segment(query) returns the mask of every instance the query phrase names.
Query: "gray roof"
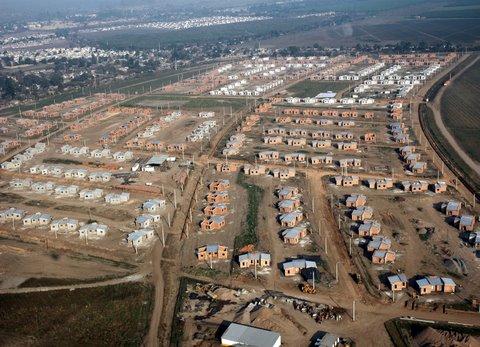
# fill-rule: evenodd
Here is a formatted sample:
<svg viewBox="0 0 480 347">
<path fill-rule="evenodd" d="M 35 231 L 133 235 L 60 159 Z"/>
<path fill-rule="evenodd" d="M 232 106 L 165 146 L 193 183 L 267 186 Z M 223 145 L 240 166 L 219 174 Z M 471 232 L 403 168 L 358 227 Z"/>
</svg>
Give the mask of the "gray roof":
<svg viewBox="0 0 480 347">
<path fill-rule="evenodd" d="M 437 276 L 428 276 L 427 279 L 430 284 L 433 285 L 438 286 L 436 285 L 441 285 L 443 284 L 441 278 Z"/>
<path fill-rule="evenodd" d="M 387 278 L 390 284 L 392 284 L 396 282 L 407 282 L 407 278 L 405 274 L 401 273 L 403 274 L 394 275 L 390 276 Z"/>
<path fill-rule="evenodd" d="M 248 260 L 270 260 L 271 258 L 270 254 L 261 252 L 250 252 L 252 253 L 248 253 L 240 255 L 239 256 L 239 261 Z"/>
<path fill-rule="evenodd" d="M 337 343 L 340 337 L 336 335 L 329 333 L 325 333 L 325 334 L 320 340 L 320 344 L 317 346 L 322 347 L 328 347 L 335 346 Z"/>
<path fill-rule="evenodd" d="M 211 245 L 207 245 L 206 247 L 206 251 L 210 253 L 213 253 L 218 252 L 219 249 L 219 245 L 218 244 L 215 244 Z"/>
<path fill-rule="evenodd" d="M 303 259 L 294 259 L 290 261 L 283 263 L 283 269 L 286 269 L 294 267 L 295 268 L 305 269 L 310 268 L 317 268 L 316 262 Z"/>
<path fill-rule="evenodd" d="M 431 285 L 427 279 L 425 278 L 421 278 L 423 279 L 416 280 L 417 285 L 421 288 L 422 287 L 430 286 Z"/>
<path fill-rule="evenodd" d="M 222 340 L 226 340 L 231 341 L 239 345 L 255 346 L 262 347 L 275 346 L 281 338 L 281 336 L 279 333 L 252 327 L 235 323 L 231 323 L 227 329 L 222 336 Z"/>
<path fill-rule="evenodd" d="M 298 237 L 300 233 L 304 230 L 304 228 L 297 227 L 293 228 L 287 229 L 282 232 L 282 236 L 285 238 L 293 238 Z"/>
<path fill-rule="evenodd" d="M 168 158 L 168 156 L 166 155 L 154 155 L 147 161 L 146 165 L 162 165 Z"/>
<path fill-rule="evenodd" d="M 451 285 L 455 286 L 456 285 L 454 281 L 450 278 L 448 278 L 442 277 L 441 280 L 442 281 L 444 285 Z"/>
</svg>

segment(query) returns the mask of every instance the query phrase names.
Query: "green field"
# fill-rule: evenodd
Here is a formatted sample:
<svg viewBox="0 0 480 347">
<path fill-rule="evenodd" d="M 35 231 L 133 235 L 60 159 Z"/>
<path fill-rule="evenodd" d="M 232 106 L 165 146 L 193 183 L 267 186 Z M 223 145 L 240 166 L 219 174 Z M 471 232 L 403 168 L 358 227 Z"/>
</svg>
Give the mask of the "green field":
<svg viewBox="0 0 480 347">
<path fill-rule="evenodd" d="M 246 103 L 245 99 L 239 98 L 224 98 L 202 97 L 193 97 L 182 95 L 151 95 L 147 96 L 141 97 L 132 101 L 123 103 L 124 106 L 169 107 L 176 107 L 178 106 L 185 110 L 192 110 L 213 109 L 211 108 L 218 109 L 225 108 L 225 112 L 229 112 L 231 107 L 233 111 L 239 110 L 240 108 L 245 107 Z"/>
<path fill-rule="evenodd" d="M 293 96 L 302 98 L 307 97 L 313 97 L 317 95 L 322 92 L 332 91 L 336 93 L 348 87 L 354 83 L 350 82 L 342 81 L 338 82 L 322 81 L 305 80 L 292 85 L 287 90 L 292 93 Z"/>
<path fill-rule="evenodd" d="M 245 181 L 245 176 L 243 172 L 239 172 L 237 179 L 237 183 L 245 189 L 247 190 L 248 196 L 248 210 L 246 218 L 246 224 L 243 229 L 241 233 L 235 237 L 234 246 L 235 250 L 238 251 L 238 249 L 250 244 L 256 245 L 258 241 L 257 233 L 258 217 L 258 209 L 264 194 L 264 190 L 260 187 L 256 185 L 249 183 Z"/>
<path fill-rule="evenodd" d="M 432 110 L 424 104 L 421 104 L 419 110 L 420 121 L 423 129 L 432 146 L 448 166 L 464 184 L 471 188 L 473 191 L 480 192 L 480 175 L 472 169 L 460 158 L 455 150 L 443 136 L 441 131 L 436 124 Z"/>
<path fill-rule="evenodd" d="M 0 296 L 0 337 L 1 345 L 65 346 L 74 345 L 100 346 L 141 345 L 146 334 L 153 304 L 153 286 L 144 284 L 135 284 L 131 283 L 105 287 L 58 291 L 40 292 L 24 294 L 6 294 Z"/>
<path fill-rule="evenodd" d="M 462 147 L 473 159 L 480 161 L 480 79 L 480 59 L 453 82 L 445 91 L 441 100 L 441 111 L 443 120 L 446 126 Z"/>
</svg>

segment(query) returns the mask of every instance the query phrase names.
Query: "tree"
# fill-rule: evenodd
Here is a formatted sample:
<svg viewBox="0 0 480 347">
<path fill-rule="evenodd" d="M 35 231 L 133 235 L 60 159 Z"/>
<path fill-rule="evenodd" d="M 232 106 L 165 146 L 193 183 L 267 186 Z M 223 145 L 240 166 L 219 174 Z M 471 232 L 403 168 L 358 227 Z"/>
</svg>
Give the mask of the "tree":
<svg viewBox="0 0 480 347">
<path fill-rule="evenodd" d="M 15 96 L 17 92 L 18 87 L 16 81 L 10 77 L 7 77 L 5 81 L 4 92 L 4 97 L 11 98 L 13 99 Z"/>
</svg>

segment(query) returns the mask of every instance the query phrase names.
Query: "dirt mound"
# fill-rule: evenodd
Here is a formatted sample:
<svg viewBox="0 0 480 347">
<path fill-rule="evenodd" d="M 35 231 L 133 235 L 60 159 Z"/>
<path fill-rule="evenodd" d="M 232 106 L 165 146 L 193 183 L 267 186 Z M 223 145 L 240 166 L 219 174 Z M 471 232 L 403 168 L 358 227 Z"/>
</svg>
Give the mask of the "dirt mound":
<svg viewBox="0 0 480 347">
<path fill-rule="evenodd" d="M 422 347 L 480 347 L 480 341 L 476 338 L 470 335 L 447 331 L 439 330 L 429 327 L 424 329 L 414 337 L 414 342 L 415 346 Z"/>
<path fill-rule="evenodd" d="M 278 332 L 283 335 L 288 336 L 295 336 L 299 334 L 299 324 L 295 324 L 291 317 L 286 317 L 284 313 L 281 308 L 275 306 L 269 308 L 265 307 L 261 307 L 257 309 L 252 310 L 250 314 L 250 323 L 255 326 L 260 328 L 274 331 Z"/>
</svg>

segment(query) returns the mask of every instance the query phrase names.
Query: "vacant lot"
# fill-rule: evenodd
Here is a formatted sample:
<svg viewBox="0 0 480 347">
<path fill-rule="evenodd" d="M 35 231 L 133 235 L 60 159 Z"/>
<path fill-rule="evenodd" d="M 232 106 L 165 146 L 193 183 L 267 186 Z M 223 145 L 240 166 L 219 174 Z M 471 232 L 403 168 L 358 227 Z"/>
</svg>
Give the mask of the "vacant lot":
<svg viewBox="0 0 480 347">
<path fill-rule="evenodd" d="M 320 93 L 330 91 L 334 92 L 338 92 L 348 87 L 350 82 L 336 82 L 320 81 L 304 80 L 289 87 L 287 91 L 291 92 L 293 96 L 298 97 L 314 97 Z"/>
<path fill-rule="evenodd" d="M 445 91 L 441 103 L 441 108 L 443 120 L 448 129 L 467 153 L 475 160 L 480 161 L 480 115 L 478 111 L 480 107 L 480 100 L 477 95 L 480 95 L 480 61 L 479 60 L 454 81 Z"/>
<path fill-rule="evenodd" d="M 3 345 L 74 345 L 80 342 L 87 345 L 141 345 L 147 329 L 152 305 L 153 286 L 144 284 L 124 284 L 106 287 L 83 289 L 72 291 L 58 291 L 4 295 L 0 296 L 0 340 Z"/>
</svg>

